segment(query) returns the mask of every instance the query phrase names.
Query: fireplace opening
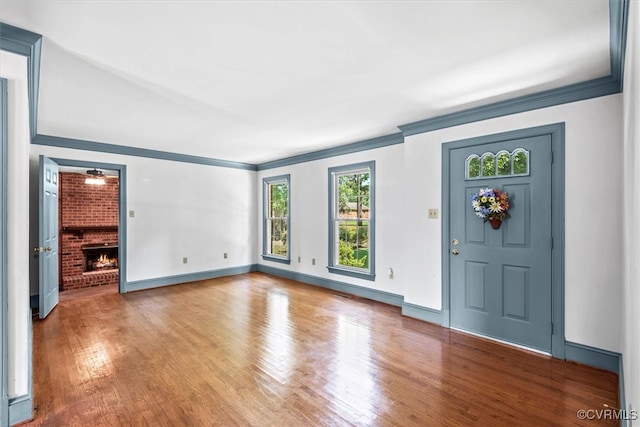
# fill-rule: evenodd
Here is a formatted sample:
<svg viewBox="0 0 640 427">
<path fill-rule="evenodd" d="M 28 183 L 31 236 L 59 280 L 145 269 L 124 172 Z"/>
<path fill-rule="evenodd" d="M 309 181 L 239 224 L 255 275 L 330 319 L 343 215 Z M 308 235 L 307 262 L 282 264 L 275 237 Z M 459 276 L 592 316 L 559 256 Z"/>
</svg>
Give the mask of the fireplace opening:
<svg viewBox="0 0 640 427">
<path fill-rule="evenodd" d="M 103 244 L 93 244 L 83 245 L 82 249 L 84 256 L 84 272 L 91 272 L 111 270 L 118 268 L 118 243 L 105 243 Z"/>
</svg>

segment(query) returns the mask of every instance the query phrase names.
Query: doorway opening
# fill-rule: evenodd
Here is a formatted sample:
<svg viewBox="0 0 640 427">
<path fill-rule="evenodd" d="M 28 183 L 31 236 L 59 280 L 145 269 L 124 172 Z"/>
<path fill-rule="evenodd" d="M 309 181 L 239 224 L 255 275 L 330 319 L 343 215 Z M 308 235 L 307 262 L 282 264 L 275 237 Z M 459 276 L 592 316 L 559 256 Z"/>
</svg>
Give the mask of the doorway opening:
<svg viewBox="0 0 640 427">
<path fill-rule="evenodd" d="M 124 198 L 122 186 L 125 180 L 125 166 L 70 160 L 54 159 L 59 166 L 59 176 L 58 233 L 59 239 L 58 278 L 59 300 L 63 301 L 80 297 L 117 293 L 121 291 L 124 272 L 124 249 L 123 208 Z"/>
<path fill-rule="evenodd" d="M 60 166 L 59 177 L 58 231 L 59 241 L 59 281 L 60 301 L 99 294 L 117 293 L 119 286 L 118 252 L 119 240 L 119 190 L 120 183 L 118 171 L 91 169 L 76 167 Z"/>
</svg>

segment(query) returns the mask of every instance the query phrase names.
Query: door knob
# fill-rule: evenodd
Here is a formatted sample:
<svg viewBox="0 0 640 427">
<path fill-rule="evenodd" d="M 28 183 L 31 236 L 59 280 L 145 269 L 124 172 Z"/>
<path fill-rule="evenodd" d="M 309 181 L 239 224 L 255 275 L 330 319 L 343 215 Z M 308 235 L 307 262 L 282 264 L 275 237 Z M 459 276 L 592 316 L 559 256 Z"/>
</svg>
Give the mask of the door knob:
<svg viewBox="0 0 640 427">
<path fill-rule="evenodd" d="M 450 252 L 454 255 L 458 255 L 460 253 L 458 249 L 454 249 Z"/>
</svg>

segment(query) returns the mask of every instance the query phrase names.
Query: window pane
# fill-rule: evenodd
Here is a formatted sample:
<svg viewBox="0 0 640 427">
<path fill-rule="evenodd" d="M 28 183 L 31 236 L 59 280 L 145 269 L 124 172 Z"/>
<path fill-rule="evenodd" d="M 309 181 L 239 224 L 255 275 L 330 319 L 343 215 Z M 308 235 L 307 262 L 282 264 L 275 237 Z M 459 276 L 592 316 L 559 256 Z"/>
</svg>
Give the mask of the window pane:
<svg viewBox="0 0 640 427">
<path fill-rule="evenodd" d="M 368 269 L 369 239 L 368 241 L 369 221 L 348 220 L 350 221 L 339 221 L 337 226 L 339 231 L 338 248 L 338 265 Z"/>
<path fill-rule="evenodd" d="M 468 167 L 467 176 L 468 178 L 472 178 L 479 177 L 480 175 L 480 158 L 476 156 L 473 157 L 468 160 Z"/>
<path fill-rule="evenodd" d="M 341 175 L 337 177 L 337 183 L 338 187 L 337 196 L 337 206 L 338 210 L 337 214 L 337 218 L 342 219 L 349 219 L 368 218 L 369 214 L 369 172 L 365 173 L 358 173 L 346 175 Z"/>
<path fill-rule="evenodd" d="M 288 208 L 288 185 L 285 183 L 278 184 L 274 184 L 270 185 L 270 217 L 286 217 Z"/>
<path fill-rule="evenodd" d="M 523 151 L 519 151 L 514 154 L 513 165 L 513 174 L 528 174 L 528 157 L 526 152 Z"/>
<path fill-rule="evenodd" d="M 275 255 L 287 256 L 287 219 L 275 219 L 269 221 L 270 230 L 270 242 L 269 253 Z"/>
<path fill-rule="evenodd" d="M 496 172 L 495 167 L 495 158 L 493 154 L 487 154 L 482 157 L 482 176 L 486 177 L 491 176 L 495 176 Z"/>
<path fill-rule="evenodd" d="M 509 153 L 503 152 L 498 154 L 497 161 L 497 166 L 498 175 L 511 175 L 511 159 Z"/>
</svg>

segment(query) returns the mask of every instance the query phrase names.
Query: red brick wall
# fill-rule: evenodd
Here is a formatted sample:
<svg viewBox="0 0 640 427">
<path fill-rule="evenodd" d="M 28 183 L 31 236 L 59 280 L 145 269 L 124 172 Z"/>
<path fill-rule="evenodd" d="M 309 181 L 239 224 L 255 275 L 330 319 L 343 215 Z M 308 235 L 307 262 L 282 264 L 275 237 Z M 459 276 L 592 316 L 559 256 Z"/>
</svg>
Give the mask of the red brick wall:
<svg viewBox="0 0 640 427">
<path fill-rule="evenodd" d="M 60 195 L 61 223 L 63 227 L 67 226 L 118 226 L 118 179 L 113 178 L 105 179 L 105 186 L 89 185 L 83 183 L 88 175 L 72 173 L 60 173 Z"/>
<path fill-rule="evenodd" d="M 85 184 L 86 175 L 82 174 L 62 172 L 60 176 L 59 222 L 60 226 L 60 255 L 61 265 L 60 284 L 61 290 L 66 290 L 119 282 L 117 271 L 83 274 L 84 268 L 84 257 L 81 249 L 82 245 L 108 242 L 113 243 L 118 243 L 118 230 L 93 230 L 82 233 L 77 231 L 65 231 L 65 227 L 118 227 L 118 179 L 112 178 L 106 179 L 106 184 L 102 186 Z"/>
</svg>

